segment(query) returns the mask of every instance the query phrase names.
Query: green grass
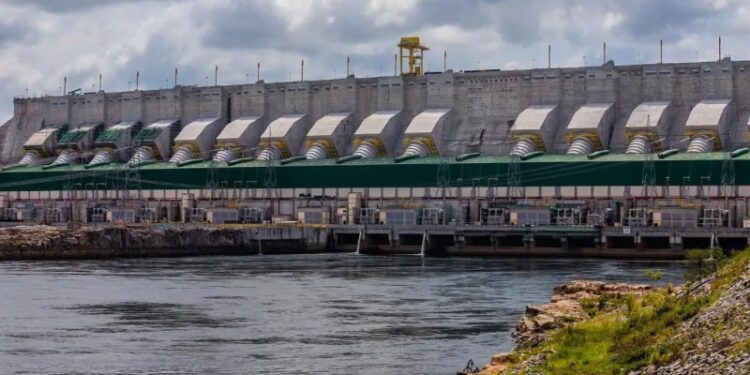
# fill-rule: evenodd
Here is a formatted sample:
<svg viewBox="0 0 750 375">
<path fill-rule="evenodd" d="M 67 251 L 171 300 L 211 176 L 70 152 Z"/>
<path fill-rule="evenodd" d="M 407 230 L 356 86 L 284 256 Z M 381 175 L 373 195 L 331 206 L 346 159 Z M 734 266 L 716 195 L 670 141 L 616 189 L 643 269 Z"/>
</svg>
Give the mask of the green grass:
<svg viewBox="0 0 750 375">
<path fill-rule="evenodd" d="M 624 322 L 619 320 L 616 315 L 607 315 L 590 321 L 581 323 L 561 330 L 553 338 L 551 348 L 553 353 L 546 362 L 543 368 L 545 373 L 556 374 L 599 374 L 603 373 L 612 374 L 621 373 L 612 351 L 616 333 L 624 327 Z"/>
<path fill-rule="evenodd" d="M 690 294 L 683 296 L 672 295 L 671 287 L 661 289 L 639 296 L 628 296 L 621 298 L 602 297 L 583 300 L 582 305 L 592 318 L 553 333 L 550 339 L 539 348 L 521 349 L 520 357 L 526 357 L 532 352 L 550 351 L 551 353 L 537 370 L 550 374 L 625 374 L 632 370 L 651 364 L 660 364 L 669 362 L 691 345 L 687 338 L 675 339 L 675 334 L 682 323 L 699 313 L 704 308 L 714 303 L 729 286 L 736 281 L 750 261 L 750 251 L 746 250 L 725 259 L 710 250 L 701 254 L 693 253 L 691 257 L 702 269 L 695 274 L 706 276 L 706 269 L 716 270 L 709 292 L 700 295 Z M 743 350 L 750 346 L 748 341 L 737 350 Z"/>
<path fill-rule="evenodd" d="M 681 298 L 669 295 L 663 291 L 657 291 L 646 295 L 641 298 L 632 298 L 623 314 L 626 321 L 626 325 L 615 334 L 615 341 L 617 345 L 612 349 L 616 361 L 626 369 L 634 369 L 649 364 L 665 363 L 674 358 L 679 352 L 681 344 L 669 341 L 681 323 L 697 314 L 701 308 L 710 304 L 714 299 L 708 296 L 693 298 Z"/>
<path fill-rule="evenodd" d="M 601 314 L 611 312 L 620 307 L 625 303 L 625 299 L 612 296 L 608 296 L 602 295 L 597 297 L 587 297 L 580 300 L 580 304 L 590 317 L 594 317 Z"/>
<path fill-rule="evenodd" d="M 610 312 L 604 312 L 590 320 L 559 331 L 554 335 L 549 345 L 553 352 L 542 368 L 546 374 L 622 374 L 650 363 L 665 363 L 674 357 L 679 351 L 679 345 L 668 340 L 683 321 L 693 316 L 710 301 L 706 298 L 684 299 L 669 295 L 666 291 L 660 290 L 638 297 L 625 297 L 618 308 Z"/>
<path fill-rule="evenodd" d="M 729 259 L 721 261 L 720 268 L 716 274 L 716 278 L 712 283 L 712 291 L 717 292 L 721 292 L 724 290 L 737 280 L 742 274 L 745 268 L 750 262 L 750 250 L 746 250 L 736 253 Z"/>
<path fill-rule="evenodd" d="M 745 340 L 737 343 L 733 346 L 729 352 L 733 355 L 736 356 L 743 355 L 741 354 L 750 352 L 750 338 L 749 338 Z"/>
</svg>

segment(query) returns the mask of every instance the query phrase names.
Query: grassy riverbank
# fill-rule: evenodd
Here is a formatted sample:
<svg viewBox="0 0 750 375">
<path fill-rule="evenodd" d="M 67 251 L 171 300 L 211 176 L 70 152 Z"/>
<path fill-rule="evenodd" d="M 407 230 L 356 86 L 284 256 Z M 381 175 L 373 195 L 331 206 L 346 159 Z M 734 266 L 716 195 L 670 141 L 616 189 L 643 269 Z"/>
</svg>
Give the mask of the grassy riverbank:
<svg viewBox="0 0 750 375">
<path fill-rule="evenodd" d="M 744 365 L 744 357 L 750 363 L 750 306 L 746 303 L 750 297 L 750 250 L 745 250 L 723 260 L 720 253 L 707 251 L 693 253 L 695 280 L 683 286 L 659 288 L 640 294 L 606 295 L 581 299 L 580 304 L 590 318 L 551 332 L 546 340 L 540 343 L 526 342 L 500 360 L 493 360 L 494 368 L 485 368 L 484 374 L 652 374 L 669 373 L 681 373 L 681 368 L 703 369 L 711 373 L 735 373 L 733 368 Z"/>
</svg>

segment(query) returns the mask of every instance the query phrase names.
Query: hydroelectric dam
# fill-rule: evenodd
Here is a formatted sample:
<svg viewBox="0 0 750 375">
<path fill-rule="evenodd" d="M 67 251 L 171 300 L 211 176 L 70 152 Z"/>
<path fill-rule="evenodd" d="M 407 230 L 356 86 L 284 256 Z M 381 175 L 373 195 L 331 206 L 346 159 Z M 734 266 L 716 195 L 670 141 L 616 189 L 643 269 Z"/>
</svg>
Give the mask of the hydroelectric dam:
<svg viewBox="0 0 750 375">
<path fill-rule="evenodd" d="M 0 226 L 42 223 L 52 225 L 188 225 L 263 228 L 262 241 L 284 241 L 292 231 L 302 240 L 312 232 L 323 250 L 372 252 L 447 254 L 678 257 L 694 247 L 745 248 L 750 237 L 750 131 L 750 62 L 725 59 L 721 61 L 617 66 L 612 61 L 600 66 L 549 69 L 422 72 L 367 78 L 349 76 L 342 79 L 207 86 L 177 86 L 169 89 L 79 93 L 14 99 L 14 116 L 0 127 Z"/>
</svg>

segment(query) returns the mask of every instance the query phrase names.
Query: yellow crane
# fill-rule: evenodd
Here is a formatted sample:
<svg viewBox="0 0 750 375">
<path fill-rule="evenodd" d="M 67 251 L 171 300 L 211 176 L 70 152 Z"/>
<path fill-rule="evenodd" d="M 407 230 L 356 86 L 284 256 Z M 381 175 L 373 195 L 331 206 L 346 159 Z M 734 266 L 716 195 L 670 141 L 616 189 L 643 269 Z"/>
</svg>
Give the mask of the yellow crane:
<svg viewBox="0 0 750 375">
<path fill-rule="evenodd" d="M 420 38 L 417 36 L 407 36 L 401 38 L 400 42 L 398 43 L 400 59 L 400 74 L 408 74 L 421 75 L 424 73 L 423 62 L 424 51 L 429 50 L 428 47 L 420 43 Z M 404 60 L 407 60 L 408 71 L 404 71 Z"/>
</svg>

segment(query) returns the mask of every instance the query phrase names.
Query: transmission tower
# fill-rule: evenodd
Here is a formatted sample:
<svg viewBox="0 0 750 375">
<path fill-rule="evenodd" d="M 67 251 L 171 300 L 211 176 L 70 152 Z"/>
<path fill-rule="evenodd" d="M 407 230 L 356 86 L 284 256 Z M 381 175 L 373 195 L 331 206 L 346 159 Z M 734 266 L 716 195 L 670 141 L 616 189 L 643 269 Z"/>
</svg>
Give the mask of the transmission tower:
<svg viewBox="0 0 750 375">
<path fill-rule="evenodd" d="M 651 197 L 652 193 L 655 193 L 655 183 L 656 179 L 655 170 L 655 163 L 653 157 L 653 152 L 650 146 L 643 154 L 644 158 L 643 160 L 642 177 L 642 196 L 647 197 L 645 198 Z"/>
<path fill-rule="evenodd" d="M 449 192 L 450 182 L 450 169 L 449 160 L 447 156 L 447 140 L 445 139 L 445 135 L 444 133 L 440 140 L 441 144 L 440 150 L 443 150 L 440 154 L 440 162 L 438 167 L 437 176 L 437 183 L 442 189 L 442 197 L 444 198 L 451 193 Z"/>
<path fill-rule="evenodd" d="M 277 179 L 275 165 L 272 157 L 268 157 L 266 160 L 264 175 L 264 186 L 266 190 L 266 197 L 268 200 L 269 213 L 272 220 L 275 210 L 274 212 L 274 207 L 273 194 L 275 190 L 277 183 Z M 269 140 L 273 139 L 272 130 L 269 126 Z M 270 140 L 268 147 L 272 147 Z"/>
<path fill-rule="evenodd" d="M 520 155 L 509 155 L 508 169 L 507 172 L 507 189 L 508 199 L 511 200 L 515 197 L 523 197 L 520 175 Z"/>
<path fill-rule="evenodd" d="M 450 196 L 450 167 L 447 156 L 441 154 L 437 174 L 437 185 L 441 187 L 442 191 L 441 196 L 444 200 L 448 196 Z"/>
<path fill-rule="evenodd" d="M 446 200 L 450 193 L 450 167 L 447 155 L 447 142 L 445 138 L 445 132 L 441 138 L 441 144 L 440 151 L 441 149 L 440 160 L 437 173 L 437 185 L 441 187 L 441 194 L 443 214 L 443 224 L 446 224 L 445 220 L 447 220 L 446 210 L 447 204 Z"/>
<path fill-rule="evenodd" d="M 217 172 L 218 162 L 214 160 L 213 155 L 209 155 L 210 161 L 207 172 L 206 181 L 206 187 L 210 192 L 209 201 L 212 202 L 216 197 L 216 191 L 218 187 Z"/>
<path fill-rule="evenodd" d="M 66 192 L 67 196 L 69 213 L 70 217 L 69 219 L 70 223 L 77 222 L 76 205 L 77 196 L 76 191 L 76 180 L 72 168 L 73 160 L 71 159 L 65 167 L 65 178 L 64 189 Z"/>
<path fill-rule="evenodd" d="M 125 202 L 127 199 L 127 183 L 126 185 L 128 163 L 126 162 L 124 163 L 120 163 L 114 164 L 111 173 L 112 187 L 115 192 L 115 198 L 120 202 Z"/>
<path fill-rule="evenodd" d="M 132 166 L 127 163 L 123 164 L 122 173 L 123 171 L 122 180 L 124 202 L 123 200 L 124 206 L 130 207 L 135 205 L 136 200 L 142 199 L 141 192 L 142 187 L 141 182 L 140 169 L 142 160 L 137 160 L 136 164 Z M 138 151 L 142 145 L 142 140 L 137 139 L 133 141 L 132 150 Z M 136 189 L 136 195 L 134 198 L 131 194 L 131 190 Z"/>
<path fill-rule="evenodd" d="M 275 166 L 270 157 L 266 162 L 265 171 L 264 182 L 264 186 L 266 190 L 266 197 L 268 200 L 268 204 L 271 217 L 274 213 L 274 207 L 273 194 L 277 183 Z"/>
<path fill-rule="evenodd" d="M 723 155 L 722 167 L 721 182 L 722 193 L 726 199 L 735 196 L 736 190 L 734 160 L 731 156 L 731 152 L 724 152 Z"/>
</svg>

